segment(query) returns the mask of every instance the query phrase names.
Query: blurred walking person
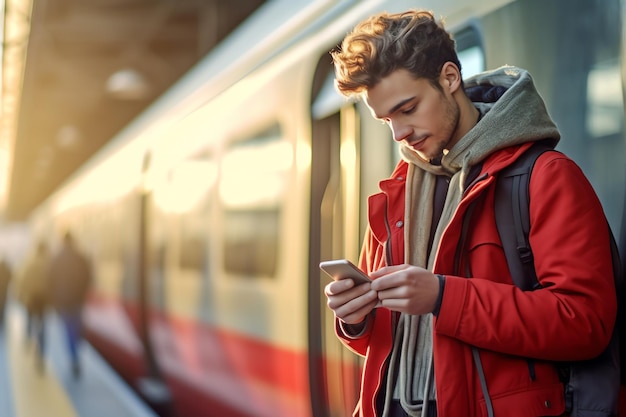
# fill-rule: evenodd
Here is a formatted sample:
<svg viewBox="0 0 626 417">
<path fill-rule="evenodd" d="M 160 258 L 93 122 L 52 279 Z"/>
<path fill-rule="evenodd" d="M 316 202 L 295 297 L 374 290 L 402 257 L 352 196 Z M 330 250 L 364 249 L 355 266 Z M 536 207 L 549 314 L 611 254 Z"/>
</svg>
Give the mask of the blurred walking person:
<svg viewBox="0 0 626 417">
<path fill-rule="evenodd" d="M 7 295 L 8 288 L 12 275 L 11 269 L 5 259 L 0 259 L 0 329 L 4 329 L 5 313 L 5 307 Z"/>
<path fill-rule="evenodd" d="M 50 258 L 47 246 L 44 242 L 39 242 L 34 251 L 27 259 L 25 263 L 19 280 L 18 297 L 26 309 L 27 315 L 26 337 L 29 341 L 34 332 L 37 347 L 36 364 L 38 371 L 43 373 L 45 370 L 44 360 L 45 350 L 45 316 L 48 305 L 48 287 L 47 283 Z"/>
<path fill-rule="evenodd" d="M 50 292 L 53 305 L 60 317 L 65 331 L 73 375 L 77 378 L 81 375 L 81 369 L 79 357 L 79 346 L 82 340 L 83 325 L 82 320 L 82 313 L 87 294 L 91 283 L 91 269 L 90 262 L 77 248 L 72 235 L 68 232 L 64 237 L 61 249 L 52 259 L 49 271 Z"/>
</svg>

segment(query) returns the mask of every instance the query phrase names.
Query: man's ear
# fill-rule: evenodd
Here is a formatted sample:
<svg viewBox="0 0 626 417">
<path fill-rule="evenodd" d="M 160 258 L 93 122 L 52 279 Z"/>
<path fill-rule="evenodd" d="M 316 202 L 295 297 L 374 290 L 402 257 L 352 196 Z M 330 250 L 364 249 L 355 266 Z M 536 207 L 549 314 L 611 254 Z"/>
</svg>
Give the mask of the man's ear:
<svg viewBox="0 0 626 417">
<path fill-rule="evenodd" d="M 457 66 L 453 63 L 449 61 L 443 65 L 441 70 L 440 77 L 440 82 L 443 88 L 448 90 L 452 94 L 460 88 L 462 84 L 462 80 L 460 71 Z"/>
</svg>

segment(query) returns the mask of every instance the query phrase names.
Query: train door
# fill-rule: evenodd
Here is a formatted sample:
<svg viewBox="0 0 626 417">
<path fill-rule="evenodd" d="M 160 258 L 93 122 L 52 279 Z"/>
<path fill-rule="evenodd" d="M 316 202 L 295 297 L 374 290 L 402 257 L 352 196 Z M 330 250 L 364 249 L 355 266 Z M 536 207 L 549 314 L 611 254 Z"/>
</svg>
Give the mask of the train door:
<svg viewBox="0 0 626 417">
<path fill-rule="evenodd" d="M 366 222 L 366 198 L 377 185 L 378 180 L 390 174 L 393 163 L 392 150 L 393 144 L 386 126 L 376 122 L 364 112 L 364 106 L 346 102 L 334 91 L 333 76 L 329 72 L 327 57 L 323 57 L 316 73 L 313 91 L 312 116 L 312 148 L 310 250 L 309 273 L 309 325 L 310 379 L 313 415 L 323 417 L 347 416 L 351 414 L 358 400 L 362 360 L 339 342 L 334 333 L 334 316 L 326 306 L 324 286 L 331 281 L 318 268 L 320 260 L 346 258 L 357 263 Z M 366 138 L 372 138 L 372 142 L 365 146 Z"/>
<path fill-rule="evenodd" d="M 141 192 L 139 196 L 139 218 L 137 280 L 138 333 L 143 346 L 146 374 L 137 383 L 138 388 L 146 402 L 161 416 L 169 416 L 172 412 L 171 395 L 165 383 L 157 360 L 151 335 L 151 315 L 152 308 L 150 296 L 154 282 L 151 278 L 151 234 L 149 226 L 153 212 L 153 193 L 147 183 L 147 176 L 150 168 L 151 154 L 145 153 L 142 168 L 142 175 Z"/>
<path fill-rule="evenodd" d="M 309 294 L 309 330 L 310 372 L 313 415 L 328 417 L 333 416 L 350 415 L 350 405 L 354 405 L 358 397 L 359 360 L 354 354 L 343 348 L 334 335 L 332 314 L 325 306 L 324 287 L 327 282 L 318 268 L 319 260 L 325 259 L 346 258 L 354 260 L 355 252 L 347 253 L 346 248 L 356 237 L 345 236 L 344 231 L 353 227 L 352 221 L 348 220 L 346 203 L 350 200 L 354 201 L 358 197 L 341 187 L 342 182 L 340 165 L 341 131 L 341 113 L 336 113 L 314 123 L 313 134 L 312 169 L 312 188 L 313 192 L 311 206 L 311 252 Z M 347 110 L 343 113 L 355 113 Z"/>
</svg>

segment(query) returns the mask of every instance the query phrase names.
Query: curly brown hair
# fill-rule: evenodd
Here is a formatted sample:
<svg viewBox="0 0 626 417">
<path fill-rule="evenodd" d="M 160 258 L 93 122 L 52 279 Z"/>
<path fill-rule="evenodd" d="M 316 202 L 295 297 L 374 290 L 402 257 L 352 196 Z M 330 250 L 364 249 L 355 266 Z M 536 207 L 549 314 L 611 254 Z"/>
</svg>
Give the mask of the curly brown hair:
<svg viewBox="0 0 626 417">
<path fill-rule="evenodd" d="M 442 22 L 436 22 L 432 13 L 428 11 L 410 10 L 402 13 L 390 14 L 385 12 L 373 16 L 358 24 L 344 39 L 340 47 L 334 49 L 330 52 L 334 61 L 337 88 L 345 96 L 358 95 L 375 86 L 385 77 L 398 69 L 406 69 L 417 78 L 425 78 L 436 88 L 441 89 L 437 79 L 445 62 L 453 62 L 461 71 L 461 66 L 455 50 L 455 43 L 451 36 L 444 28 Z"/>
</svg>

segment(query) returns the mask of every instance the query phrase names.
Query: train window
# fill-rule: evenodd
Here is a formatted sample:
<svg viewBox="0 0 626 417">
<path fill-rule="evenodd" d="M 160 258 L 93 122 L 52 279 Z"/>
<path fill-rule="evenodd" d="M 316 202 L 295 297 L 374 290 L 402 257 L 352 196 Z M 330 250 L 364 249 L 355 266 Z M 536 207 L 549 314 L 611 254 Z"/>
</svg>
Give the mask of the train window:
<svg viewBox="0 0 626 417">
<path fill-rule="evenodd" d="M 615 93 L 622 90 L 620 66 L 617 56 L 615 58 L 611 60 L 595 64 L 590 70 L 587 77 L 587 92 L 588 110 L 586 116 L 586 124 L 588 132 L 592 138 L 609 137 L 622 134 L 624 127 L 624 107 L 622 94 Z"/>
<path fill-rule="evenodd" d="M 179 263 L 180 269 L 188 269 L 200 271 L 204 270 L 204 264 L 207 251 L 206 248 L 207 242 L 205 237 L 200 235 L 196 236 L 183 234 L 181 237 L 181 250 Z"/>
<path fill-rule="evenodd" d="M 332 70 L 327 76 L 324 81 L 321 88 L 312 105 L 312 115 L 315 120 L 321 120 L 339 111 L 340 108 L 351 102 L 355 101 L 352 99 L 347 99 L 340 94 L 335 87 L 335 76 Z"/>
<path fill-rule="evenodd" d="M 210 189 L 214 186 L 217 175 L 217 167 L 213 160 L 206 158 L 195 158 L 186 160 L 169 172 L 168 175 L 154 186 L 154 202 L 162 211 L 172 213 L 185 213 L 197 209 L 199 205 L 205 202 Z"/>
<path fill-rule="evenodd" d="M 470 77 L 485 70 L 485 58 L 484 51 L 477 27 L 472 25 L 473 26 L 468 26 L 454 33 L 454 37 L 456 44 L 457 53 L 462 69 L 463 77 L 466 78 Z"/>
<path fill-rule="evenodd" d="M 287 189 L 288 175 L 293 163 L 293 150 L 290 143 L 283 139 L 278 124 L 271 128 L 244 140 L 238 141 L 228 149 L 222 161 L 219 188 L 219 198 L 224 214 L 223 250 L 224 256 L 223 260 L 225 271 L 232 274 L 249 277 L 271 277 L 275 275 L 278 261 L 281 209 Z"/>
<path fill-rule="evenodd" d="M 152 267 L 163 272 L 168 270 L 168 266 L 191 271 L 203 271 L 206 264 L 208 235 L 210 231 L 210 204 L 217 180 L 217 164 L 210 152 L 204 151 L 181 161 L 161 176 L 152 176 L 151 213 L 151 241 L 153 245 L 151 260 Z"/>
<path fill-rule="evenodd" d="M 227 211 L 224 227 L 225 231 L 224 252 L 224 265 L 227 272 L 232 274 L 250 277 L 259 276 L 275 276 L 279 241 L 278 236 L 280 210 L 245 210 L 243 211 Z"/>
</svg>

